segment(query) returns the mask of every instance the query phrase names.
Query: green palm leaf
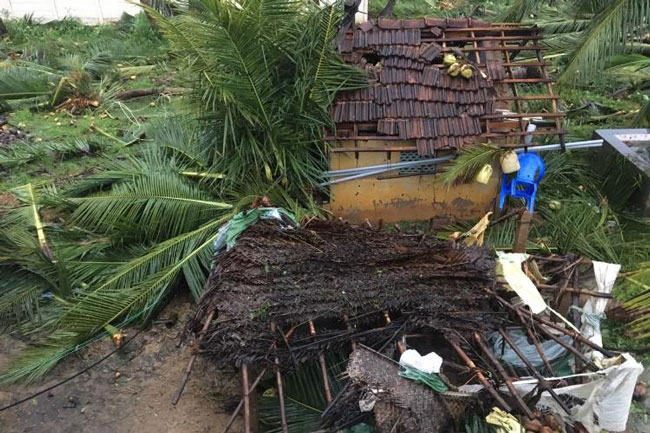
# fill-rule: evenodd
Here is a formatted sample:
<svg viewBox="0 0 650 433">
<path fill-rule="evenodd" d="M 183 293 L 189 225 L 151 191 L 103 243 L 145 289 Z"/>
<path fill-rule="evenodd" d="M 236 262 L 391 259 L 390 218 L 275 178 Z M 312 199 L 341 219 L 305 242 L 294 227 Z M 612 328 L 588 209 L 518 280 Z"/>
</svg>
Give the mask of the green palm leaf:
<svg viewBox="0 0 650 433">
<path fill-rule="evenodd" d="M 600 69 L 605 59 L 621 51 L 630 40 L 633 35 L 643 31 L 647 31 L 650 20 L 650 0 L 613 0 L 596 15 L 581 41 L 569 56 L 569 62 L 558 82 L 567 85 L 586 84 Z"/>
</svg>

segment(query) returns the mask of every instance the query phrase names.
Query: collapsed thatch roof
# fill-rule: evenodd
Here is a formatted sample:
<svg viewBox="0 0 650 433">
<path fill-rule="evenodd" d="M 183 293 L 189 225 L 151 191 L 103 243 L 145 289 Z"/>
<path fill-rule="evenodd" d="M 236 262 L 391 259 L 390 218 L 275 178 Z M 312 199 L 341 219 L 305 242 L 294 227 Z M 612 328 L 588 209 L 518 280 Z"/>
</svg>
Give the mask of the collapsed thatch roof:
<svg viewBox="0 0 650 433">
<path fill-rule="evenodd" d="M 339 222 L 316 221 L 302 229 L 281 229 L 272 222 L 260 222 L 245 231 L 230 251 L 218 253 L 206 290 L 197 311 L 194 323 L 197 327 L 214 308 L 219 318 L 208 328 L 201 351 L 220 364 L 236 364 L 268 358 L 272 344 L 281 360 L 299 361 L 314 357 L 325 348 L 337 347 L 354 340 L 371 344 L 384 341 L 399 332 L 425 327 L 439 330 L 472 331 L 492 328 L 500 321 L 489 306 L 489 296 L 482 289 L 494 285 L 494 254 L 487 249 L 454 245 L 417 235 L 393 234 Z M 384 320 L 383 311 L 389 312 L 392 321 L 388 326 Z M 311 319 L 317 334 L 311 336 L 308 324 Z M 276 332 L 271 332 L 272 322 L 277 326 Z"/>
</svg>

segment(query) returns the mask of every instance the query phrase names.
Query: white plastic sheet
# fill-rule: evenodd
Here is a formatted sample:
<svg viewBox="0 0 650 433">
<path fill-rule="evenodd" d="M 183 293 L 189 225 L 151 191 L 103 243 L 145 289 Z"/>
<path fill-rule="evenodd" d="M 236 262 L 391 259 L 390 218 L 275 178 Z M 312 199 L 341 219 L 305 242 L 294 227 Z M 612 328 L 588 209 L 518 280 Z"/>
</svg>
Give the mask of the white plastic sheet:
<svg viewBox="0 0 650 433">
<path fill-rule="evenodd" d="M 622 354 L 621 363 L 599 371 L 594 380 L 584 384 L 575 385 L 553 389 L 559 395 L 567 394 L 585 401 L 581 404 L 573 406 L 569 416 L 547 392 L 543 392 L 538 403 L 538 407 L 550 407 L 566 422 L 573 424 L 578 420 L 586 428 L 589 433 L 599 433 L 603 430 L 612 431 L 625 431 L 631 404 L 633 391 L 639 375 L 643 370 L 643 366 L 627 354 Z M 522 393 L 530 391 L 534 385 L 527 383 L 514 383 L 515 387 Z"/>
<path fill-rule="evenodd" d="M 432 352 L 424 356 L 420 355 L 417 350 L 409 349 L 404 352 L 401 356 L 399 362 L 401 366 L 412 368 L 428 374 L 439 373 L 443 361 L 441 357 L 434 352 Z"/>
<path fill-rule="evenodd" d="M 600 327 L 600 322 L 603 317 L 609 299 L 605 298 L 601 298 L 589 297 L 582 308 L 581 329 L 581 333 L 590 340 L 599 346 L 603 345 Z M 596 261 L 593 261 L 593 267 L 597 289 L 598 292 L 610 294 L 611 292 L 621 267 L 620 265 Z M 586 355 L 593 360 L 598 362 L 602 361 L 604 356 L 599 351 L 592 351 Z"/>
<path fill-rule="evenodd" d="M 521 265 L 527 258 L 527 254 L 515 253 L 505 253 L 497 250 L 498 262 L 498 272 L 502 273 L 510 288 L 515 291 L 522 300 L 531 310 L 534 314 L 538 314 L 546 310 L 547 306 L 543 298 L 534 284 L 523 271 Z"/>
</svg>

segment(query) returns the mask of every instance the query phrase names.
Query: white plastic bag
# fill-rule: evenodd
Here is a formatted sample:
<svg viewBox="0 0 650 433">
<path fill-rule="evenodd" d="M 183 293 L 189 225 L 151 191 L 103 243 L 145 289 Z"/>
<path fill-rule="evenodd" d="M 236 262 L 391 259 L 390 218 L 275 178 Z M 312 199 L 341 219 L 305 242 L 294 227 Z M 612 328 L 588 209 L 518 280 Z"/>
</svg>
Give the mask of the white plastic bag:
<svg viewBox="0 0 650 433">
<path fill-rule="evenodd" d="M 443 361 L 441 357 L 434 352 L 432 352 L 422 357 L 417 350 L 409 349 L 404 352 L 401 356 L 399 362 L 401 366 L 412 368 L 428 374 L 435 373 L 439 373 Z"/>
</svg>

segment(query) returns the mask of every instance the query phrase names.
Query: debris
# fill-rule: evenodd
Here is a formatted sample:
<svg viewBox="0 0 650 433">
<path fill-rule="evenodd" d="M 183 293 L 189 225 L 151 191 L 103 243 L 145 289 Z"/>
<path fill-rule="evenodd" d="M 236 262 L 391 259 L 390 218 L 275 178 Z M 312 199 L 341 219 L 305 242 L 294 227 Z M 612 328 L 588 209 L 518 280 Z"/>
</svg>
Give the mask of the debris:
<svg viewBox="0 0 650 433">
<path fill-rule="evenodd" d="M 612 431 L 621 431 L 625 430 L 630 409 L 630 405 L 639 374 L 643 371 L 643 367 L 630 356 L 624 353 L 619 364 L 594 373 L 596 378 L 587 383 L 555 388 L 554 390 L 558 395 L 572 398 L 576 403 L 567 402 L 571 409 L 571 414 L 564 413 L 555 400 L 546 392 L 541 393 L 538 405 L 547 407 L 555 411 L 558 416 L 568 423 L 580 422 L 589 433 L 598 433 L 603 430 Z M 533 384 L 519 385 L 515 383 L 524 393 L 532 389 Z"/>
<path fill-rule="evenodd" d="M 431 352 L 425 356 L 420 355 L 417 350 L 410 349 L 401 354 L 399 362 L 401 366 L 421 371 L 421 372 L 429 374 L 434 373 L 439 373 L 443 361 L 441 357 L 434 352 Z"/>
<path fill-rule="evenodd" d="M 328 405 L 321 418 L 322 431 L 338 431 L 373 420 L 378 432 L 443 432 L 453 421 L 459 422 L 472 414 L 484 414 L 476 399 L 495 409 L 490 418 L 506 431 L 516 427 L 508 421 L 523 416 L 514 431 L 560 433 L 564 422 L 581 422 L 588 433 L 594 433 L 594 422 L 583 419 L 601 408 L 605 399 L 618 416 L 626 417 L 641 365 L 627 355 L 619 356 L 602 348 L 598 341 L 580 333 L 551 306 L 566 293 L 590 295 L 589 300 L 608 302 L 606 284 L 616 277 L 606 269 L 618 271 L 616 265 L 601 264 L 575 256 L 532 256 L 499 252 L 497 258 L 486 248 L 436 240 L 406 232 L 386 233 L 367 226 L 353 226 L 340 221 L 312 221 L 300 228 L 277 218 L 260 220 L 264 207 L 251 216 L 245 215 L 247 223 L 228 249 L 222 240 L 206 290 L 188 329 L 204 328 L 198 340 L 200 352 L 220 366 L 238 365 L 243 377 L 242 400 L 236 412 L 244 409 L 245 430 L 252 416 L 250 371 L 274 371 L 276 387 L 272 391 L 281 407 L 277 427 L 288 431 L 292 415 L 282 403 L 286 400 L 283 375 L 290 374 L 304 362 L 314 362 L 322 382 L 319 386 Z M 347 384 L 334 388 L 324 351 L 350 352 Z M 599 269 L 601 283 L 597 291 L 583 288 L 571 276 L 578 266 L 587 264 Z M 600 427 L 617 425 L 612 416 L 598 414 Z M 472 237 L 479 241 L 482 226 L 488 226 L 488 213 Z M 565 321 L 565 326 L 552 322 L 544 315 L 551 313 Z M 556 290 L 543 296 L 528 275 L 533 276 L 543 290 Z M 217 310 L 220 320 L 207 323 L 205 317 Z M 496 279 L 497 261 L 507 286 Z M 599 311 L 599 307 L 576 304 L 584 311 Z M 573 356 L 575 369 L 567 369 Z M 399 364 L 392 356 L 401 353 Z M 601 358 L 599 365 L 591 360 Z"/>
<path fill-rule="evenodd" d="M 496 426 L 495 433 L 521 433 L 523 429 L 521 425 L 516 418 L 512 415 L 502 410 L 495 406 L 487 416 L 486 420 L 490 425 Z M 538 430 L 532 430 L 535 431 L 540 431 Z"/>
<path fill-rule="evenodd" d="M 286 368 L 288 364 L 315 358 L 325 348 L 348 347 L 352 340 L 369 344 L 384 340 L 400 329 L 405 333 L 425 326 L 441 331 L 447 329 L 456 332 L 497 329 L 502 320 L 489 305 L 490 297 L 482 288 L 494 286 L 494 255 L 489 250 L 477 247 L 459 247 L 449 243 L 397 233 L 392 234 L 338 222 L 313 221 L 308 227 L 284 230 L 275 222 L 260 221 L 243 232 L 232 249 L 216 254 L 216 263 L 193 321 L 193 330 L 215 308 L 221 319 L 207 330 L 207 343 L 202 345 L 202 352 L 221 365 L 238 365 L 266 359 L 270 341 L 276 341 L 281 364 Z M 283 331 L 295 329 L 289 344 L 270 331 L 272 321 Z M 376 323 L 384 311 L 397 314 L 386 326 Z M 315 336 L 306 325 L 311 319 L 319 331 Z M 350 331 L 343 321 L 344 314 L 354 326 Z"/>
<path fill-rule="evenodd" d="M 375 394 L 377 398 L 373 411 L 374 417 L 378 431 L 388 433 L 395 427 L 399 431 L 443 432 L 447 431 L 454 416 L 461 417 L 466 405 L 443 401 L 444 397 L 429 388 L 398 376 L 399 367 L 397 363 L 389 358 L 384 357 L 366 348 L 362 347 L 351 353 L 348 368 L 348 373 L 352 382 L 357 389 L 362 390 Z M 455 409 L 451 413 L 448 409 Z"/>
<path fill-rule="evenodd" d="M 644 401 L 647 397 L 648 391 L 647 386 L 646 384 L 642 382 L 638 382 L 635 386 L 633 394 L 633 400 L 636 401 Z"/>
</svg>

